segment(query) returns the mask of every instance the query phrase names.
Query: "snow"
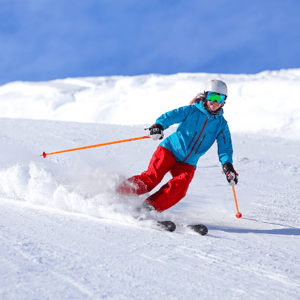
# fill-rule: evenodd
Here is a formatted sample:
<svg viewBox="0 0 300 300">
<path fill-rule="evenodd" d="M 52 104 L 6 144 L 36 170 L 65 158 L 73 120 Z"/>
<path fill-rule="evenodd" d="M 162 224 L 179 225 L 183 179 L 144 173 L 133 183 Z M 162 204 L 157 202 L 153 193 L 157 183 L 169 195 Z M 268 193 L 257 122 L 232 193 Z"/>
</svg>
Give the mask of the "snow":
<svg viewBox="0 0 300 300">
<path fill-rule="evenodd" d="M 226 106 L 226 116 L 232 132 L 261 132 L 286 137 L 300 137 L 300 103 L 298 99 L 300 92 L 300 69 L 290 69 L 277 71 L 267 71 L 253 75 L 210 74 L 200 73 L 191 74 L 187 73 L 171 75 L 163 75 L 123 76 L 80 78 L 71 78 L 46 82 L 12 82 L 0 87 L 0 117 L 9 118 L 17 118 L 99 123 L 125 125 L 152 124 L 159 114 L 187 104 L 198 93 L 204 90 L 204 86 L 209 80 L 217 78 L 223 80 L 228 84 L 229 96 Z"/>
<path fill-rule="evenodd" d="M 215 78 L 216 74 L 179 74 L 170 76 L 150 75 L 130 77 L 82 78 L 33 83 L 15 82 L 0 87 L 0 129 L 0 266 L 0 299 L 245 299 L 298 299 L 300 290 L 300 262 L 299 255 L 300 215 L 299 200 L 300 176 L 299 105 L 297 100 L 300 70 L 283 70 L 276 72 L 266 72 L 254 75 L 217 75 L 229 83 L 229 96 L 225 109 L 225 116 L 233 133 L 234 165 L 240 176 L 236 191 L 240 210 L 244 216 L 240 219 L 235 218 L 236 210 L 232 190 L 222 174 L 215 144 L 200 161 L 186 197 L 170 210 L 158 215 L 151 213 L 151 217 L 160 220 L 173 220 L 179 229 L 172 233 L 157 230 L 151 221 L 137 222 L 135 209 L 146 197 L 121 198 L 113 192 L 116 185 L 125 178 L 144 171 L 159 142 L 148 139 L 50 156 L 45 159 L 39 156 L 43 151 L 50 152 L 145 135 L 144 125 L 151 124 L 163 112 L 188 103 L 191 98 L 201 90 L 208 79 Z M 210 233 L 203 237 L 187 229 L 183 224 L 202 223 L 207 225 Z M 173 127 L 166 131 L 167 136 L 177 129 Z"/>
</svg>

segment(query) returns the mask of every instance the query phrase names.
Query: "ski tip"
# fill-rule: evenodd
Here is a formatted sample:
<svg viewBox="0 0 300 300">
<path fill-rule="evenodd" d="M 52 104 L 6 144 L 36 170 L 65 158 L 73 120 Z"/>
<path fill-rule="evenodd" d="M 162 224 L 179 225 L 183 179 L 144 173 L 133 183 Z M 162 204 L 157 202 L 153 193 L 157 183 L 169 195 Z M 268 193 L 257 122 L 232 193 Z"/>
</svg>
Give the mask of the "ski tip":
<svg viewBox="0 0 300 300">
<path fill-rule="evenodd" d="M 237 218 L 241 218 L 243 216 L 241 215 L 243 214 L 240 213 L 236 214 L 236 216 Z"/>
<path fill-rule="evenodd" d="M 157 222 L 161 228 L 162 227 L 164 230 L 168 230 L 166 231 L 172 232 L 176 230 L 176 224 L 174 222 L 170 221 L 157 221 Z"/>
<path fill-rule="evenodd" d="M 196 232 L 204 236 L 205 235 L 208 233 L 208 229 L 205 225 L 201 224 L 196 224 L 198 225 L 188 225 L 188 227 L 189 227 L 195 231 Z"/>
</svg>

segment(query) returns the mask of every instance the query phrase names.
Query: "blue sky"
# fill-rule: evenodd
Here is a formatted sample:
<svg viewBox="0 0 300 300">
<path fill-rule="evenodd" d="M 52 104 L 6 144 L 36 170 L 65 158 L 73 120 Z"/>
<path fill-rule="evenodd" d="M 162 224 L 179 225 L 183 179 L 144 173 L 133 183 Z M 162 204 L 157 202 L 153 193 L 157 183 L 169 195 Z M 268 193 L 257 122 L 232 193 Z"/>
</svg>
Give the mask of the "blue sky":
<svg viewBox="0 0 300 300">
<path fill-rule="evenodd" d="M 164 74 L 172 74 L 180 72 L 241 73 L 256 73 L 261 71 L 300 67 L 300 0 L 253 0 L 249 1 L 231 0 L 83 0 L 0 0 L 0 84 L 16 80 L 33 81 L 49 80 L 58 78 L 117 75 L 136 75 L 153 73 Z"/>
</svg>

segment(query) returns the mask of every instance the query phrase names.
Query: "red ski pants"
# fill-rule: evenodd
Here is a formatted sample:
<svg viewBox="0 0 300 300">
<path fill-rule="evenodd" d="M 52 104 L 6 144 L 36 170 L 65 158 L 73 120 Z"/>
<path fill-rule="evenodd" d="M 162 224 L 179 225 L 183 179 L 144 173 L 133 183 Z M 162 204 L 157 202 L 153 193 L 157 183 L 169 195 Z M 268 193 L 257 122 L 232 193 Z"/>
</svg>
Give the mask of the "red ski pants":
<svg viewBox="0 0 300 300">
<path fill-rule="evenodd" d="M 162 146 L 159 146 L 152 157 L 147 170 L 140 175 L 133 176 L 125 181 L 117 188 L 117 192 L 124 194 L 133 194 L 140 195 L 149 192 L 159 184 L 167 172 L 170 172 L 173 178 L 169 182 L 164 185 L 155 193 L 146 199 L 145 202 L 154 206 L 157 211 L 161 212 L 171 207 L 180 201 L 185 196 L 191 181 L 194 175 L 195 169 L 193 166 L 185 163 L 178 163 L 171 152 Z"/>
</svg>

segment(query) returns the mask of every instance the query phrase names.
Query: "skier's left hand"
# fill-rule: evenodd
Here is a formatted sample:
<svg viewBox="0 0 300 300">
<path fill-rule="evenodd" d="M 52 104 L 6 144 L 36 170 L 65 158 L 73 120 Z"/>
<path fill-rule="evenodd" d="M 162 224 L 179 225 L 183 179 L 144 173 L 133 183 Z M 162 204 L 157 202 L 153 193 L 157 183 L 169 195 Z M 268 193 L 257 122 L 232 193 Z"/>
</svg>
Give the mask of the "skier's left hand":
<svg viewBox="0 0 300 300">
<path fill-rule="evenodd" d="M 225 174 L 227 180 L 230 185 L 233 186 L 237 184 L 238 182 L 238 174 L 234 169 L 232 164 L 227 162 L 227 163 L 224 164 L 223 167 L 222 167 Z"/>
</svg>

